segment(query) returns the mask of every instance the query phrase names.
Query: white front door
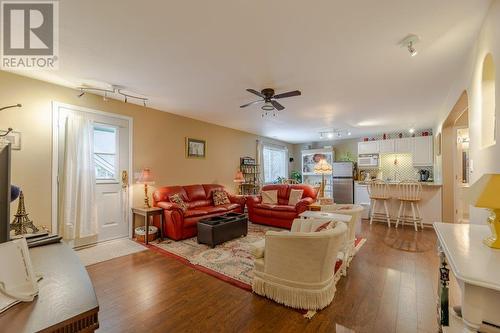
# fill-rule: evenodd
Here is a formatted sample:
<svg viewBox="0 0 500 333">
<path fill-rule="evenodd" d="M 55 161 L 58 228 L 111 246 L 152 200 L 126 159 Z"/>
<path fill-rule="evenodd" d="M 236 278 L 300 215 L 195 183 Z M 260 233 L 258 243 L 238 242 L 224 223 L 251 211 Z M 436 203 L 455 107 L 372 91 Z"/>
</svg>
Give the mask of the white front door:
<svg viewBox="0 0 500 333">
<path fill-rule="evenodd" d="M 131 144 L 130 140 L 131 122 L 128 118 L 107 113 L 103 113 L 67 105 L 59 105 L 57 110 L 58 116 L 58 170 L 59 180 L 63 176 L 64 148 L 66 116 L 70 113 L 83 115 L 92 122 L 93 138 L 93 151 L 95 171 L 96 207 L 97 213 L 98 231 L 96 236 L 85 239 L 76 239 L 73 246 L 81 246 L 127 236 L 129 235 L 129 186 L 128 176 L 130 172 L 130 150 Z M 57 201 L 61 202 L 60 196 Z"/>
</svg>

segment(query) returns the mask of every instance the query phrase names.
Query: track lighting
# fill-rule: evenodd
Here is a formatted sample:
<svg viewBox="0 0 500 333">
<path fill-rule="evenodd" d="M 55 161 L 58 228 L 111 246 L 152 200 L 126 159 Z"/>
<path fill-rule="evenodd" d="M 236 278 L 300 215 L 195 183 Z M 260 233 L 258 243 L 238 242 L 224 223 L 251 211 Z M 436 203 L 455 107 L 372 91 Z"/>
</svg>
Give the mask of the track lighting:
<svg viewBox="0 0 500 333">
<path fill-rule="evenodd" d="M 143 96 L 137 95 L 127 92 L 125 92 L 117 87 L 118 86 L 113 86 L 112 89 L 105 89 L 89 87 L 80 87 L 76 88 L 81 92 L 77 95 L 80 98 L 88 92 L 99 92 L 103 93 L 103 100 L 105 101 L 109 101 L 108 94 L 113 94 L 117 93 L 123 96 L 125 101 L 123 102 L 128 103 L 128 99 L 130 98 L 142 101 L 143 106 L 146 107 L 146 103 L 148 100 L 148 98 Z"/>
<path fill-rule="evenodd" d="M 407 36 L 399 43 L 400 47 L 405 47 L 413 58 L 415 56 L 419 53 L 418 52 L 415 47 L 415 43 L 416 44 L 420 41 L 420 37 L 416 35 L 412 34 L 410 34 Z"/>
<path fill-rule="evenodd" d="M 103 100 L 106 101 L 107 101 L 107 93 L 114 93 L 115 91 L 114 87 L 113 90 L 104 89 L 91 87 L 79 87 L 80 93 L 76 96 L 80 98 L 83 96 L 88 92 L 103 92 L 104 94 Z"/>
<path fill-rule="evenodd" d="M 333 129 L 335 130 L 325 131 L 319 132 L 320 138 L 321 139 L 331 139 L 335 138 L 340 139 L 345 136 L 351 136 L 351 131 L 346 129 Z"/>
<path fill-rule="evenodd" d="M 119 89 L 117 91 L 120 95 L 124 96 L 124 102 L 126 103 L 128 102 L 128 98 L 130 98 L 138 100 L 142 100 L 144 106 L 146 106 L 146 101 L 147 103 L 148 99 L 149 98 L 133 94 L 128 92 L 124 92 L 123 90 Z"/>
<path fill-rule="evenodd" d="M 408 45 L 408 51 L 409 51 L 411 56 L 413 57 L 417 55 L 418 53 L 418 52 L 413 46 L 413 42 L 410 42 Z"/>
</svg>

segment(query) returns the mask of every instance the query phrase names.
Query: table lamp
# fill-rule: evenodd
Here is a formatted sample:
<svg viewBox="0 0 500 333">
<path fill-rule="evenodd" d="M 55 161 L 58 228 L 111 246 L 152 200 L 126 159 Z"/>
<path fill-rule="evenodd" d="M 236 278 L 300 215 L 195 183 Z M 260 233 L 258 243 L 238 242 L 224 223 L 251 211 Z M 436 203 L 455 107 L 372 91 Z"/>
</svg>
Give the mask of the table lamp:
<svg viewBox="0 0 500 333">
<path fill-rule="evenodd" d="M 492 235 L 483 240 L 484 243 L 491 248 L 500 249 L 500 174 L 485 174 L 470 187 L 468 196 L 470 204 L 476 207 L 483 208 L 488 208 L 490 211 L 490 215 L 487 222 L 490 227 Z"/>
<path fill-rule="evenodd" d="M 233 182 L 237 184 L 237 193 L 239 193 L 240 185 L 245 182 L 245 179 L 243 174 L 242 171 L 240 171 L 238 170 L 235 175 Z"/>
<path fill-rule="evenodd" d="M 325 175 L 327 174 L 331 174 L 333 170 L 332 166 L 324 159 L 321 159 L 314 167 L 314 173 L 323 175 L 322 176 L 322 178 L 320 190 L 320 198 L 324 197 L 325 187 Z"/>
<path fill-rule="evenodd" d="M 155 182 L 151 171 L 150 168 L 145 168 L 143 169 L 142 169 L 141 173 L 137 181 L 137 183 L 142 184 L 144 184 L 144 193 L 145 197 L 144 198 L 144 208 L 151 208 L 151 207 L 148 196 L 148 185 L 153 185 Z"/>
</svg>

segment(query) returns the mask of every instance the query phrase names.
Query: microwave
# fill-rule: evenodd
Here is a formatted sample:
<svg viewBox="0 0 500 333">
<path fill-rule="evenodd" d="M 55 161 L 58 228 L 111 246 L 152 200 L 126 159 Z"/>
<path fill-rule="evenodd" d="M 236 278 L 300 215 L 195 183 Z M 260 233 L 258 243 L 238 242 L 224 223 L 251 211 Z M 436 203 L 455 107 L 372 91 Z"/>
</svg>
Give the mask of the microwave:
<svg viewBox="0 0 500 333">
<path fill-rule="evenodd" d="M 358 167 L 363 168 L 378 168 L 379 166 L 379 155 L 377 154 L 360 154 L 358 157 Z"/>
</svg>

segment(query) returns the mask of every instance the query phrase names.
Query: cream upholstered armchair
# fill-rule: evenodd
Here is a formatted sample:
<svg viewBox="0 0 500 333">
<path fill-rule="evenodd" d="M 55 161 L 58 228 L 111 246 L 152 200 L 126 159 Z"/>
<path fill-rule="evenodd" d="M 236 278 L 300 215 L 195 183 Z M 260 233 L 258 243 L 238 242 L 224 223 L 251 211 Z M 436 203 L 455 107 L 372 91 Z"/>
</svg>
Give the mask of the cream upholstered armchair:
<svg viewBox="0 0 500 333">
<path fill-rule="evenodd" d="M 256 257 L 252 288 L 254 292 L 290 307 L 309 310 L 318 310 L 327 306 L 332 302 L 336 289 L 336 283 L 340 277 L 340 272 L 336 273 L 335 268 L 337 255 L 344 243 L 347 227 L 342 223 L 337 223 L 335 228 L 314 232 L 319 225 L 326 223 L 325 219 L 295 219 L 290 232 L 268 231 L 265 236 L 265 242 L 255 246 L 254 256 Z"/>
<path fill-rule="evenodd" d="M 351 204 L 334 204 L 330 205 L 321 205 L 321 211 L 329 212 L 339 214 L 347 215 L 351 216 L 350 221 L 344 223 L 346 224 L 348 231 L 347 229 L 346 241 L 343 248 L 339 254 L 339 257 L 342 261 L 342 265 L 341 269 L 344 276 L 347 275 L 347 270 L 355 254 L 355 248 L 356 232 L 361 230 L 361 215 L 364 209 L 361 205 Z"/>
</svg>

